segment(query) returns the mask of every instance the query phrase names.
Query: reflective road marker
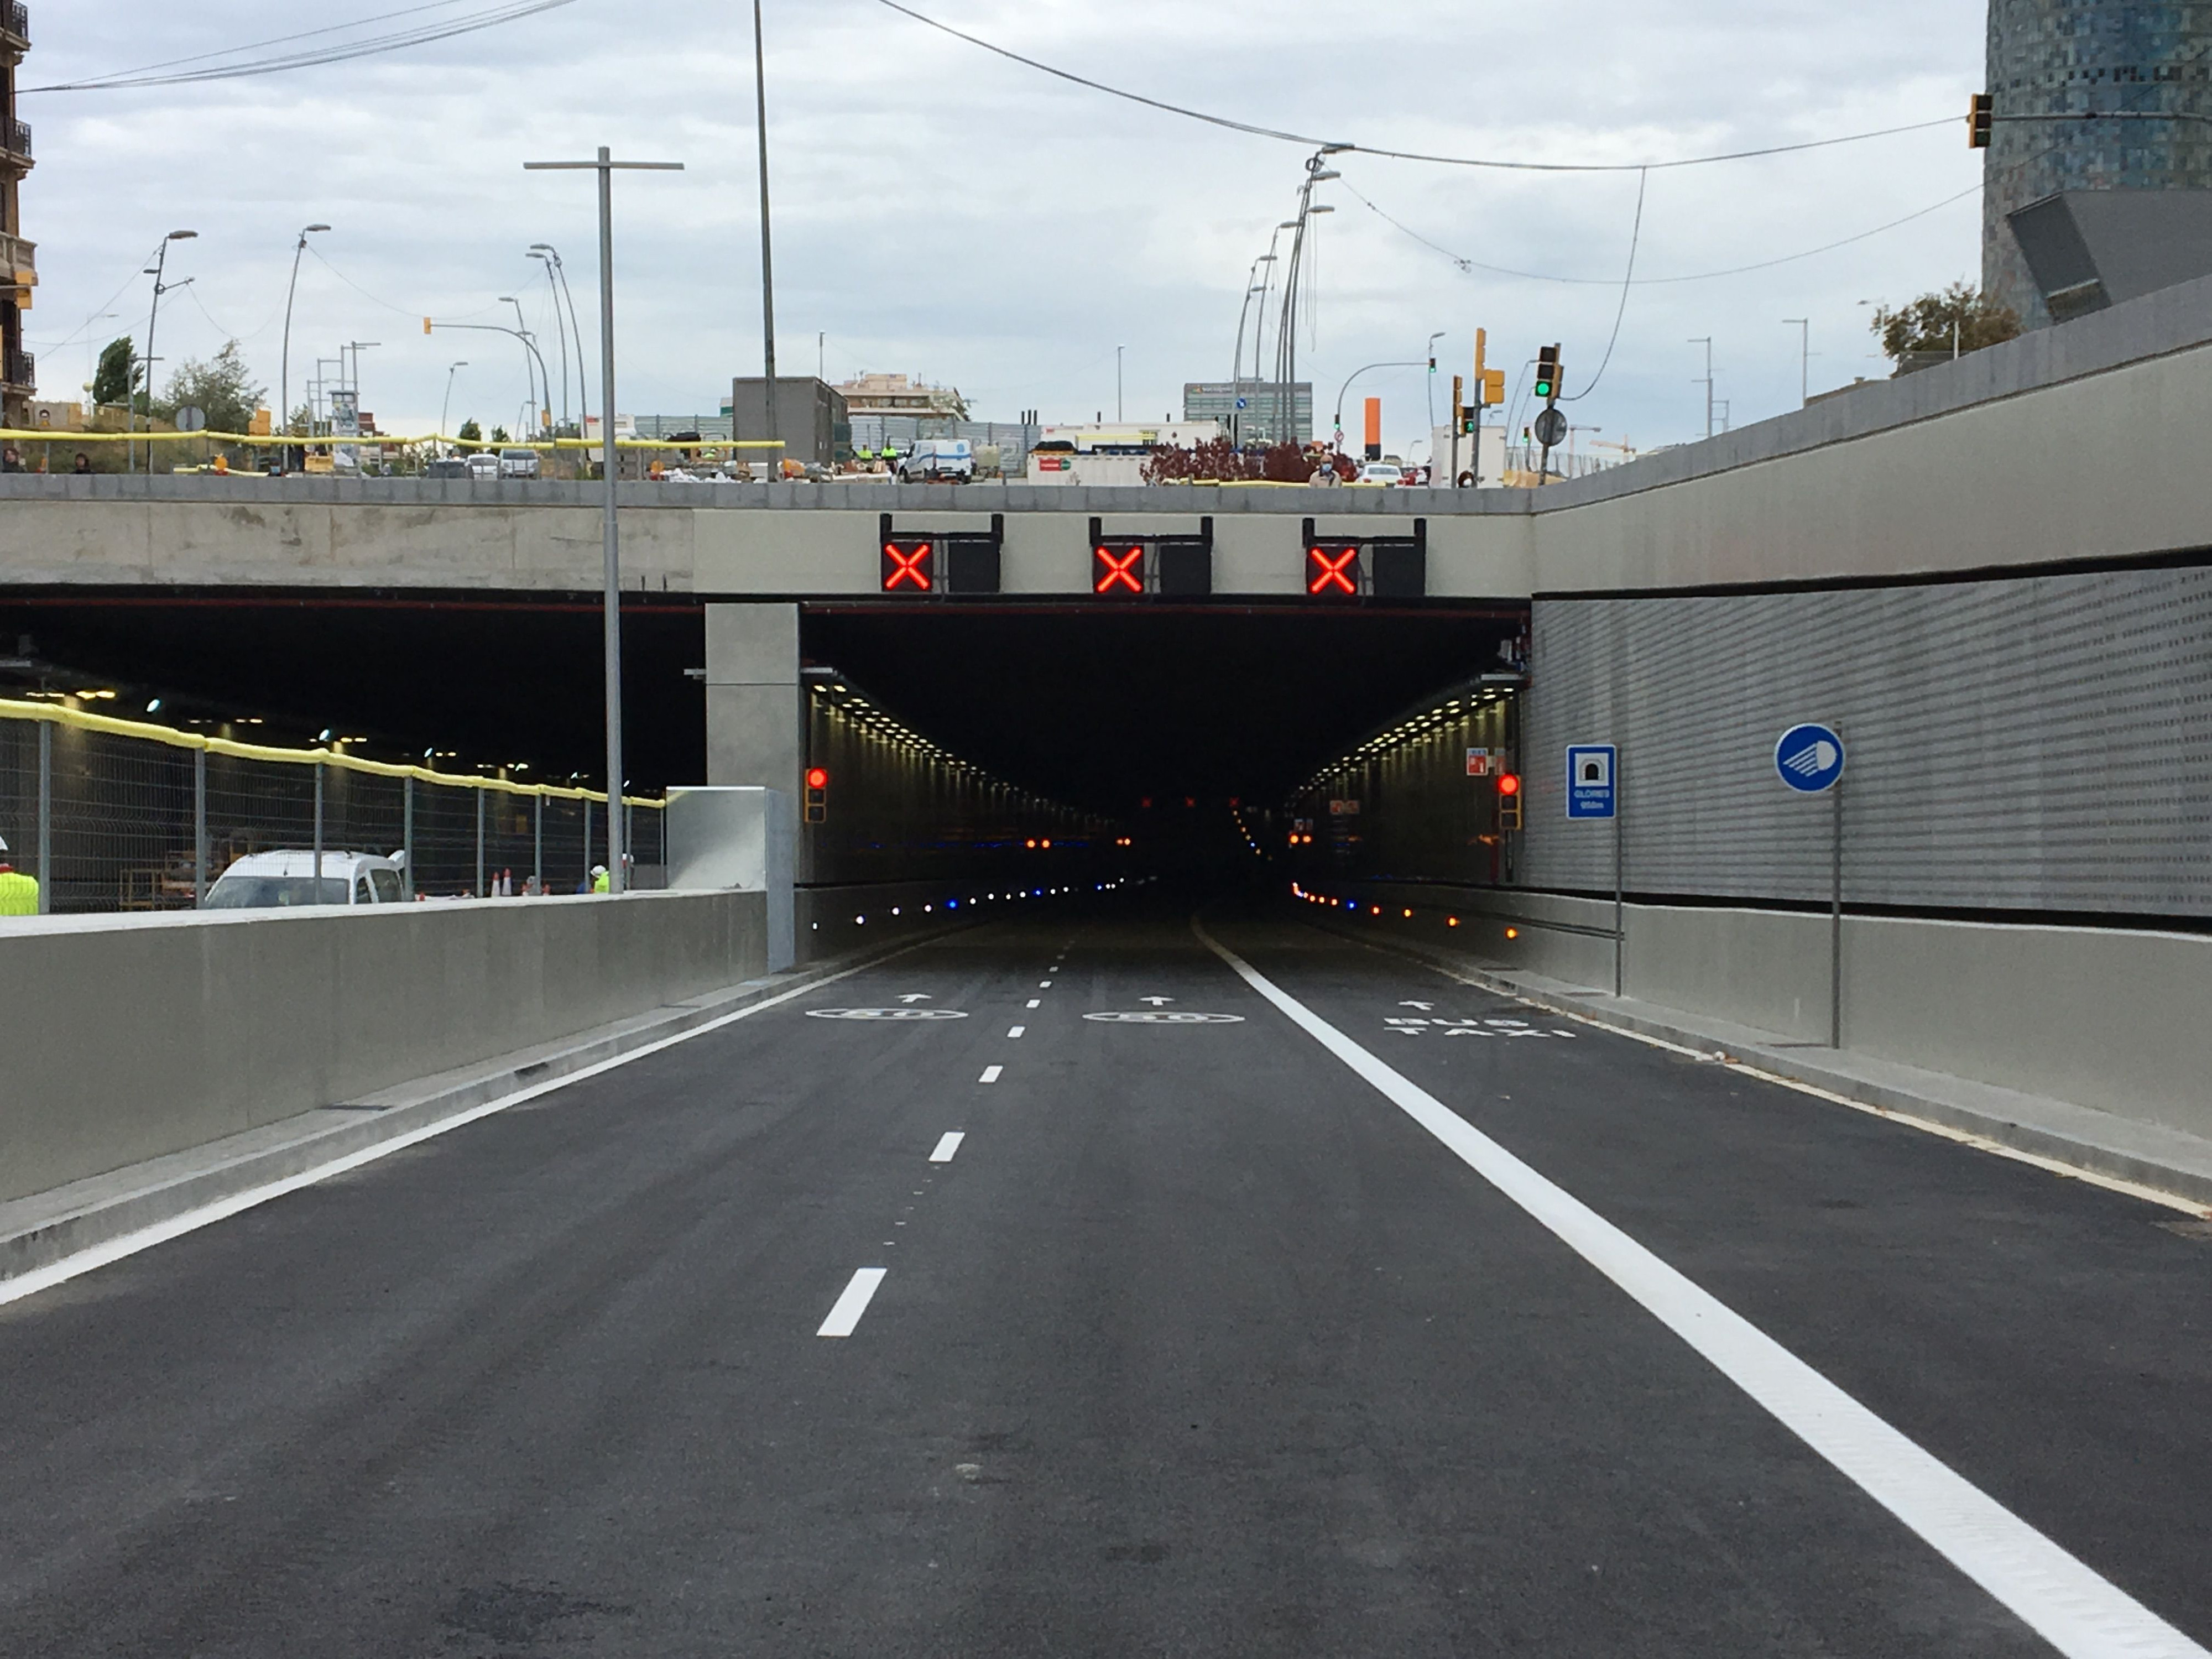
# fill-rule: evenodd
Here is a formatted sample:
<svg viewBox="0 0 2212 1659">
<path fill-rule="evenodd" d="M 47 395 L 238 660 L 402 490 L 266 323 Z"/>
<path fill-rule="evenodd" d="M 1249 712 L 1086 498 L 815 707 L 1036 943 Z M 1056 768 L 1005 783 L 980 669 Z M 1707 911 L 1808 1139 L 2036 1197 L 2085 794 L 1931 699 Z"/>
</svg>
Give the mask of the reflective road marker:
<svg viewBox="0 0 2212 1659">
<path fill-rule="evenodd" d="M 823 1338 L 851 1337 L 887 1274 L 887 1268 L 866 1267 L 856 1271 L 817 1334 Z"/>
<path fill-rule="evenodd" d="M 1263 998 L 1662 1322 L 1790 1431 L 2069 1659 L 2212 1659 L 2212 1655 L 1969 1482 L 1696 1284 L 1283 991 L 1194 924 L 1198 938 Z"/>
<path fill-rule="evenodd" d="M 942 1135 L 928 1160 L 933 1164 L 949 1164 L 953 1159 L 964 1139 L 964 1132 L 948 1132 Z"/>
</svg>

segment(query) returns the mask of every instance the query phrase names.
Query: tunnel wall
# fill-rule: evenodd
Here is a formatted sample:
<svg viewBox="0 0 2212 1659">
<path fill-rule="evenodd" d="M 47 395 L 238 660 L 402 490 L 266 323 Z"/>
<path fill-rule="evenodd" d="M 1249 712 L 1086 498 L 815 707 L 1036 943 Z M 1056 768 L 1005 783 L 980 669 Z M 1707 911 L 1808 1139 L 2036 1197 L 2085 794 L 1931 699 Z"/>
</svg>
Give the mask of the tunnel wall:
<svg viewBox="0 0 2212 1659">
<path fill-rule="evenodd" d="M 2212 1138 L 2212 937 L 2150 931 L 1847 915 L 1843 933 L 1843 1036 L 1848 1050 Z M 1744 1026 L 1785 1042 L 1822 1046 L 1829 1038 L 1829 918 L 1813 914 L 1631 902 L 1626 906 L 1625 994 L 1644 1003 Z M 1611 901 L 1431 884 L 1322 880 L 1312 890 L 1363 908 L 1336 924 L 1381 939 L 1413 939 L 1609 995 L 1613 981 Z"/>
<path fill-rule="evenodd" d="M 13 1041 L 0 1099 L 0 1201 L 17 1198 L 637 1015 L 759 977 L 766 966 L 764 895 L 726 893 L 428 904 L 318 912 L 0 921 L 0 973 Z"/>
</svg>

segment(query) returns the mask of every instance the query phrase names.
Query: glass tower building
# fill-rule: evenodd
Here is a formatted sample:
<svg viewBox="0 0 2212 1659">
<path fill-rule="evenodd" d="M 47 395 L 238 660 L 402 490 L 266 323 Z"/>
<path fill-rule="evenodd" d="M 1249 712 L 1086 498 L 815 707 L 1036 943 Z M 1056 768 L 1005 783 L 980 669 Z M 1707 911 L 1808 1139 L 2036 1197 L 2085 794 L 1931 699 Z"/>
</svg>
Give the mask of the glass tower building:
<svg viewBox="0 0 2212 1659">
<path fill-rule="evenodd" d="M 2007 222 L 2007 214 L 2028 204 L 2064 191 L 2212 189 L 2212 120 L 2005 120 L 2005 116 L 2078 117 L 2094 112 L 2123 112 L 2132 115 L 2179 112 L 2212 118 L 2212 0 L 1990 0 L 1986 76 L 1998 119 L 1985 160 L 1983 287 L 1995 298 L 2019 312 L 2025 327 L 2043 327 L 2051 321 Z"/>
</svg>

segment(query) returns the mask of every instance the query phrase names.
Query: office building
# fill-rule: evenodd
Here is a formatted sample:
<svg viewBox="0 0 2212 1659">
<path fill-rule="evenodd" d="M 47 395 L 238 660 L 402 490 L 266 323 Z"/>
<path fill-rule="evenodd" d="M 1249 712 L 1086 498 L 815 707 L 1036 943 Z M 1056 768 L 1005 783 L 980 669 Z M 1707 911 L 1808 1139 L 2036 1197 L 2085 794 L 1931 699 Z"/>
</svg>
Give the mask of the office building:
<svg viewBox="0 0 2212 1659">
<path fill-rule="evenodd" d="M 1244 447 L 1277 443 L 1287 438 L 1302 445 L 1310 441 L 1313 434 L 1313 397 L 1311 382 L 1296 382 L 1285 399 L 1282 383 L 1250 380 L 1239 384 L 1229 382 L 1186 383 L 1183 394 L 1183 419 L 1186 423 L 1212 422 Z"/>
</svg>

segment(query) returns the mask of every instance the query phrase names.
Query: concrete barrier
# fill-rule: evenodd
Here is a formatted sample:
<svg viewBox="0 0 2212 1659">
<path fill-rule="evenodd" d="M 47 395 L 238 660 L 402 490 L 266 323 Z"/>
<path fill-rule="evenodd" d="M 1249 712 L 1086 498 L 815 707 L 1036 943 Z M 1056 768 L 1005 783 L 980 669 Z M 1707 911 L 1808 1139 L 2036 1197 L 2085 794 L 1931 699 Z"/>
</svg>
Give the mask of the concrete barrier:
<svg viewBox="0 0 2212 1659">
<path fill-rule="evenodd" d="M 766 897 L 760 893 L 659 894 L 297 912 L 60 918 L 0 922 L 0 979 L 10 1042 L 0 1077 L 0 1201 L 18 1198 L 610 1023 L 761 976 L 767 968 Z"/>
<path fill-rule="evenodd" d="M 2142 930 L 1846 915 L 1843 933 L 1843 1038 L 1847 1051 L 2212 1139 L 2212 936 Z M 1747 907 L 1626 905 L 1626 995 L 1647 1004 L 1753 1028 L 1794 1044 L 1825 1044 L 1829 1034 L 1829 921 L 1826 915 Z M 1613 981 L 1612 902 L 1541 893 L 1394 882 L 1343 882 L 1315 889 L 1340 901 L 1356 899 L 1377 934 L 1447 944 L 1491 962 L 1610 994 Z"/>
</svg>

